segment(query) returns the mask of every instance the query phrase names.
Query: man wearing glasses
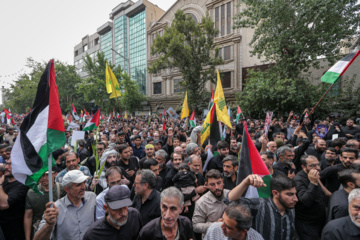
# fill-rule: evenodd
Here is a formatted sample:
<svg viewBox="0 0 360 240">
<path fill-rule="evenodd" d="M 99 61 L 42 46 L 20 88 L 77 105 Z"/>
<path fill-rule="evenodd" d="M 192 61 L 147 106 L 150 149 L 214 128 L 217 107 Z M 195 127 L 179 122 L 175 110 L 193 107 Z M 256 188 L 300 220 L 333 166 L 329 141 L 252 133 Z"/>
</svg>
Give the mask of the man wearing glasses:
<svg viewBox="0 0 360 240">
<path fill-rule="evenodd" d="M 302 170 L 294 177 L 296 184 L 298 202 L 295 206 L 295 227 L 299 235 L 300 239 L 320 239 L 322 228 L 324 227 L 326 219 L 326 205 L 325 201 L 326 197 L 324 193 L 325 190 L 321 183 L 319 174 L 320 170 L 320 164 L 318 159 L 312 155 L 306 155 L 301 157 Z"/>
</svg>

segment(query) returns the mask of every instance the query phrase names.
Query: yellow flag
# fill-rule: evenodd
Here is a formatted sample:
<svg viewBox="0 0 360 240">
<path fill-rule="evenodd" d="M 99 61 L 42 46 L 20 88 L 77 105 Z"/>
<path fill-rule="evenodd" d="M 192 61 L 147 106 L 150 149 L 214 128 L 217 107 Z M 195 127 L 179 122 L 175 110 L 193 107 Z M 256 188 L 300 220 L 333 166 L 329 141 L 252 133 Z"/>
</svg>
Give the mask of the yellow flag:
<svg viewBox="0 0 360 240">
<path fill-rule="evenodd" d="M 189 111 L 187 97 L 187 93 L 186 91 L 184 100 L 183 102 L 181 114 L 180 119 L 183 119 L 189 116 Z"/>
<path fill-rule="evenodd" d="M 214 99 L 214 103 L 216 106 L 216 110 L 217 120 L 222 122 L 226 125 L 231 128 L 232 127 L 227 110 L 226 103 L 224 95 L 219 72 L 217 69 L 217 84 Z"/>
<path fill-rule="evenodd" d="M 131 120 L 133 120 L 133 116 L 131 114 Z"/>
<path fill-rule="evenodd" d="M 199 146 L 202 146 L 204 142 L 208 137 L 210 135 L 210 131 L 211 119 L 212 108 L 211 108 L 206 117 L 204 122 L 202 126 L 203 128 L 203 130 L 201 132 L 201 145 Z M 213 105 L 212 107 L 214 107 Z"/>
<path fill-rule="evenodd" d="M 114 74 L 108 64 L 107 62 L 106 65 L 106 85 L 107 93 L 113 93 L 110 95 L 110 99 L 112 98 L 119 97 L 121 96 L 121 92 L 120 89 L 119 84 Z"/>
<path fill-rule="evenodd" d="M 127 112 L 125 110 L 125 113 L 124 118 L 127 119 Z"/>
</svg>

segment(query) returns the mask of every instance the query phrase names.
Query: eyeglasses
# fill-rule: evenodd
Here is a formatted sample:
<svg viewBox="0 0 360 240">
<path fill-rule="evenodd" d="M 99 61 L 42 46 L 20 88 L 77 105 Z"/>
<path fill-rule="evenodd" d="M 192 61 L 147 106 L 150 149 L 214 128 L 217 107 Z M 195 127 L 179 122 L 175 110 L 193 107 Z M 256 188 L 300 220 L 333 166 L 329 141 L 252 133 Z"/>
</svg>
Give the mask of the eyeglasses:
<svg viewBox="0 0 360 240">
<path fill-rule="evenodd" d="M 98 148 L 99 152 L 100 151 L 104 150 L 104 148 Z"/>
<path fill-rule="evenodd" d="M 309 164 L 311 165 L 307 165 L 312 168 L 319 166 L 321 165 L 319 164 Z"/>
</svg>

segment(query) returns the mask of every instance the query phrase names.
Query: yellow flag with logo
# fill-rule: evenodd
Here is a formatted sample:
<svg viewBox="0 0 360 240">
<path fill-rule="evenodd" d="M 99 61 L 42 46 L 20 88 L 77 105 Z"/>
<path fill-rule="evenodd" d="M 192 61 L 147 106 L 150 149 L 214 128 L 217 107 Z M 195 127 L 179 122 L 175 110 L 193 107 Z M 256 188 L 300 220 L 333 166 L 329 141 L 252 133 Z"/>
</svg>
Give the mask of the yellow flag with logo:
<svg viewBox="0 0 360 240">
<path fill-rule="evenodd" d="M 202 146 L 204 142 L 208 137 L 210 134 L 211 118 L 212 110 L 211 108 L 207 115 L 202 126 L 203 128 L 203 130 L 201 132 L 201 145 L 199 146 Z M 214 107 L 213 105 L 212 107 Z"/>
<path fill-rule="evenodd" d="M 125 110 L 124 118 L 127 119 L 127 112 Z"/>
<path fill-rule="evenodd" d="M 183 119 L 189 116 L 189 111 L 187 97 L 187 93 L 186 91 L 184 100 L 183 102 L 181 114 L 180 119 Z"/>
<path fill-rule="evenodd" d="M 121 95 L 121 93 L 118 81 L 117 81 L 116 77 L 109 66 L 107 62 L 106 64 L 106 72 L 105 70 L 106 76 L 106 85 L 107 93 L 111 93 L 110 98 L 110 99 L 113 98 L 120 97 Z"/>
<path fill-rule="evenodd" d="M 225 99 L 221 82 L 219 71 L 217 69 L 217 84 L 214 99 L 214 103 L 216 106 L 216 110 L 217 120 L 222 122 L 226 125 L 231 128 L 232 127 L 228 113 Z"/>
</svg>

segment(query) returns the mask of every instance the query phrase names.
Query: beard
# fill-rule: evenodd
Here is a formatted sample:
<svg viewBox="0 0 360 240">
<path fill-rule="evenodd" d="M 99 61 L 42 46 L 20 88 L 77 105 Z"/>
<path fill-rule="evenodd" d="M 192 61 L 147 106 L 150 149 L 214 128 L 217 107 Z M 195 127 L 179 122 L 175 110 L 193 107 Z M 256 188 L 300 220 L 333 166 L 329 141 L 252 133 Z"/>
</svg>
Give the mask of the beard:
<svg viewBox="0 0 360 240">
<path fill-rule="evenodd" d="M 121 221 L 121 222 L 113 218 L 112 218 L 111 214 L 107 215 L 109 216 L 109 220 L 110 220 L 113 225 L 114 223 L 114 225 L 119 227 L 124 226 L 127 222 L 128 217 L 125 217 L 127 218 L 123 221 Z"/>
<path fill-rule="evenodd" d="M 216 189 L 215 192 L 214 192 L 210 190 L 210 191 L 213 195 L 213 196 L 219 200 L 221 200 L 223 195 L 223 190 Z"/>
<path fill-rule="evenodd" d="M 235 172 L 228 173 L 230 172 L 224 172 L 226 171 L 223 172 L 225 177 L 232 177 L 234 173 Z"/>
<path fill-rule="evenodd" d="M 281 193 L 279 196 L 279 202 L 287 209 L 291 209 L 295 207 L 290 206 L 288 206 L 290 205 L 286 203 L 281 196 Z"/>
<path fill-rule="evenodd" d="M 106 161 L 105 166 L 106 169 L 111 167 L 112 166 L 116 166 L 116 161 L 114 161 L 110 162 L 110 163 Z"/>
<path fill-rule="evenodd" d="M 360 228 L 360 223 L 356 221 L 356 220 L 360 219 L 360 216 L 353 216 L 350 214 L 351 221 L 359 228 Z"/>
</svg>

